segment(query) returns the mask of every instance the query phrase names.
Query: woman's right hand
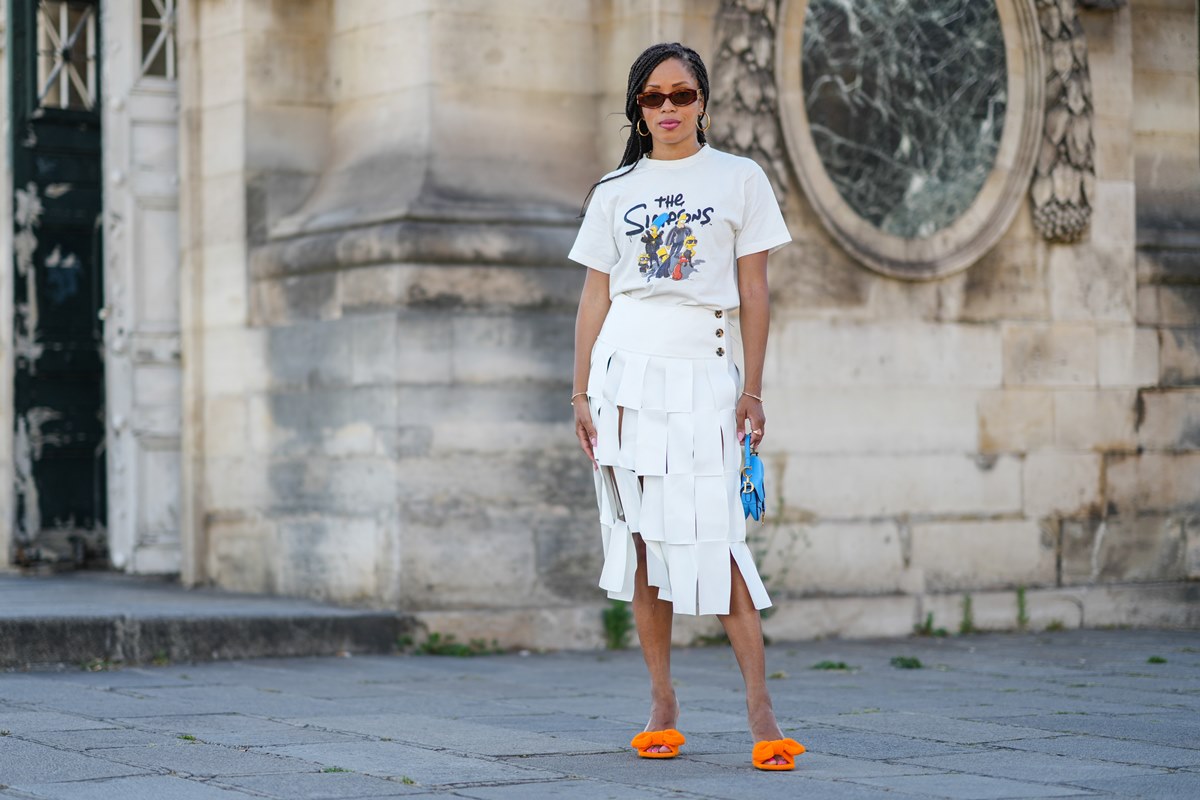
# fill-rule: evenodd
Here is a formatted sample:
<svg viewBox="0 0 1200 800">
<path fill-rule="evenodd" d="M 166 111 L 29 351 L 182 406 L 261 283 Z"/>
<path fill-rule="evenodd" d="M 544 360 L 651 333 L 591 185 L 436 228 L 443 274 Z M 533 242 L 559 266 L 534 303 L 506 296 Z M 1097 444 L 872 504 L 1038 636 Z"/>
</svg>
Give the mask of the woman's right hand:
<svg viewBox="0 0 1200 800">
<path fill-rule="evenodd" d="M 595 457 L 595 449 L 597 441 L 595 428 L 593 424 L 586 396 L 581 396 L 574 399 L 573 404 L 575 419 L 575 428 L 578 439 L 582 448 L 592 462 L 594 469 L 598 469 Z"/>
</svg>

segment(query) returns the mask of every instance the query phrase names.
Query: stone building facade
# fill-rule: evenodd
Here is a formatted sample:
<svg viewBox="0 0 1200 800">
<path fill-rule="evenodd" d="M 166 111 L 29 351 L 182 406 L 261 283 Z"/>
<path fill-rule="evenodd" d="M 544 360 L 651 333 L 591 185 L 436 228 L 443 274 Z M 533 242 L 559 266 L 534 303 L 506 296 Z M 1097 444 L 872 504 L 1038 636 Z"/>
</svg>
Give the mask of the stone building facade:
<svg viewBox="0 0 1200 800">
<path fill-rule="evenodd" d="M 713 142 L 762 162 L 777 188 L 795 243 L 771 258 L 773 319 L 766 374 L 769 518 L 752 539 L 777 607 L 764 624 L 775 638 L 903 634 L 932 613 L 935 626 L 957 627 L 968 594 L 976 627 L 1016 627 L 1019 589 L 1030 625 L 1200 624 L 1200 206 L 1200 108 L 1195 0 L 996 0 L 991 96 L 1002 120 L 974 187 L 937 231 L 891 229 L 858 212 L 814 129 L 827 123 L 804 80 L 821 0 L 511 0 L 168 0 L 44 3 L 58 36 L 94 8 L 96 47 L 71 63 L 95 102 L 70 101 L 100 127 L 96 268 L 104 427 L 89 519 L 52 508 L 57 474 L 40 465 L 66 441 L 52 409 L 21 400 L 31 363 L 28 287 L 58 268 L 49 223 L 74 190 L 62 180 L 19 181 L 22 160 L 51 139 L 31 140 L 29 105 L 67 102 L 43 90 L 54 64 L 37 73 L 39 96 L 21 101 L 22 25 L 38 24 L 7 9 L 5 208 L 0 354 L 9 379 L 0 386 L 0 514 L 0 549 L 13 567 L 91 553 L 115 570 L 176 574 L 183 583 L 413 610 L 434 630 L 528 646 L 592 646 L 601 641 L 600 547 L 588 465 L 572 439 L 568 406 L 574 310 L 583 274 L 565 259 L 588 185 L 620 160 L 625 76 L 633 56 L 652 41 L 683 40 L 702 52 L 713 74 Z M 678 640 L 713 631 L 714 620 L 679 620 Z"/>
</svg>

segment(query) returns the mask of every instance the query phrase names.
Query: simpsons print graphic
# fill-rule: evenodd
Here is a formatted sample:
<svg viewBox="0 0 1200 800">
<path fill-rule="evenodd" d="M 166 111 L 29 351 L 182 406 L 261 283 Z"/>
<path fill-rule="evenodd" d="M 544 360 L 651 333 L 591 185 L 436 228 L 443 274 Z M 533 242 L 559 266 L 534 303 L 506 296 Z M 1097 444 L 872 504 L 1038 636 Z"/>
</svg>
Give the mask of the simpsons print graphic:
<svg viewBox="0 0 1200 800">
<path fill-rule="evenodd" d="M 701 239 L 695 230 L 711 223 L 714 209 L 710 206 L 687 212 L 683 193 L 655 198 L 653 203 L 639 203 L 627 209 L 622 220 L 630 226 L 625 232 L 626 237 L 641 242 L 638 259 L 639 273 L 649 282 L 656 280 L 685 280 L 700 272 L 699 267 L 705 262 L 697 256 Z"/>
</svg>

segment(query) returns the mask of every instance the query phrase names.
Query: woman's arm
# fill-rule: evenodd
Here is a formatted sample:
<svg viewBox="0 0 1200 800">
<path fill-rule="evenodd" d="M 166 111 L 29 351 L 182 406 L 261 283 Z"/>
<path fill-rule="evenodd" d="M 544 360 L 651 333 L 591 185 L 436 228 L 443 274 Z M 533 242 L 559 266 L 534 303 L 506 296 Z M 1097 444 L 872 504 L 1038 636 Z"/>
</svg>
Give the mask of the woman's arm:
<svg viewBox="0 0 1200 800">
<path fill-rule="evenodd" d="M 740 442 L 744 429 L 744 420 L 750 419 L 752 432 L 751 447 L 757 447 L 763 439 L 765 428 L 765 415 L 762 402 L 750 395 L 763 396 L 763 371 L 770 319 L 767 273 L 767 250 L 742 256 L 737 261 L 740 302 L 740 320 L 744 357 L 743 394 L 738 400 L 736 415 Z"/>
<path fill-rule="evenodd" d="M 582 395 L 587 389 L 592 349 L 611 305 L 609 293 L 609 274 L 588 268 L 577 314 L 575 334 L 575 356 L 572 395 L 577 395 L 572 400 L 575 416 L 575 428 L 581 447 L 591 460 L 595 462 L 594 449 L 596 442 L 596 434 L 586 397 Z"/>
</svg>

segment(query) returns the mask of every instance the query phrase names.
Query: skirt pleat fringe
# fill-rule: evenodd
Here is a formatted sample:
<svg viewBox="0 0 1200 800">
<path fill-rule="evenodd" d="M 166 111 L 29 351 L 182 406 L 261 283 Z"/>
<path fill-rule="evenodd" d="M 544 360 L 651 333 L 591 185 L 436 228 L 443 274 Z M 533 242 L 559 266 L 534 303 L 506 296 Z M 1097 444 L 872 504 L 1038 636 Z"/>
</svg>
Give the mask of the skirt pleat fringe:
<svg viewBox="0 0 1200 800">
<path fill-rule="evenodd" d="M 665 354 L 637 352 L 646 345 L 627 346 L 630 340 L 655 342 L 660 336 L 662 310 L 645 308 L 632 310 L 629 303 L 614 306 L 593 351 L 587 394 L 596 431 L 596 485 L 604 552 L 600 585 L 612 599 L 632 600 L 636 562 L 633 533 L 639 533 L 646 545 L 647 580 L 661 599 L 671 601 L 677 614 L 728 614 L 733 565 L 740 570 L 756 609 L 772 604 L 746 544 L 746 522 L 740 498 L 741 453 L 736 434 L 735 409 L 740 390 L 738 372 L 729 356 L 681 357 L 668 340 Z M 668 315 L 676 341 L 689 342 L 698 336 L 713 336 L 712 311 L 673 307 Z M 620 323 L 622 335 L 607 338 L 604 333 Z M 690 343 L 681 349 L 693 356 L 695 348 Z M 658 323 L 652 327 L 645 323 L 648 313 Z M 646 327 L 645 336 L 636 335 L 638 326 Z"/>
</svg>

